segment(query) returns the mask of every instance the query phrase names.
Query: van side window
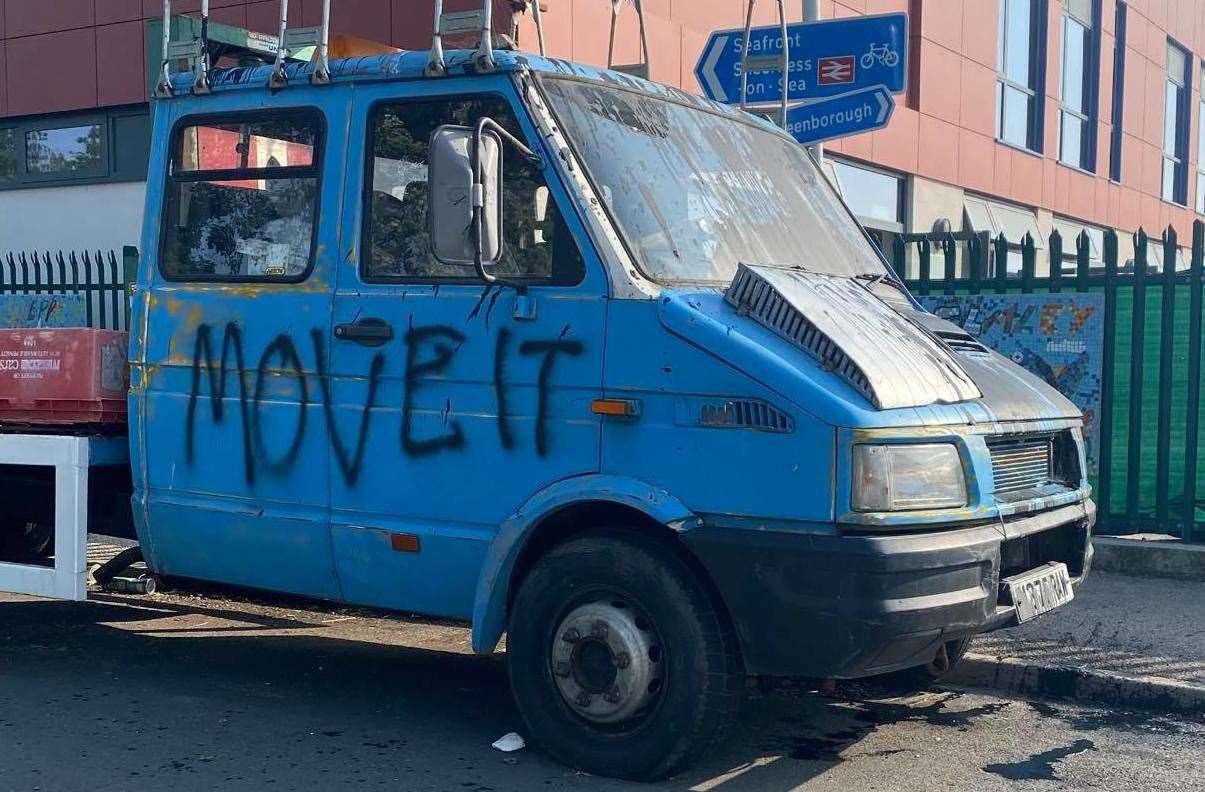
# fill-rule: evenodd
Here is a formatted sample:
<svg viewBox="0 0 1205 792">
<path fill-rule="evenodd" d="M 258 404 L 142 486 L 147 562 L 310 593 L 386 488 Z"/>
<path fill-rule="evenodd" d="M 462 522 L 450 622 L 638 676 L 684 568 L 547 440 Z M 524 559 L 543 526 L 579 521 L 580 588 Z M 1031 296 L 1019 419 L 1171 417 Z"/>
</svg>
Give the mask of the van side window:
<svg viewBox="0 0 1205 792">
<path fill-rule="evenodd" d="M 525 137 L 507 100 L 496 95 L 476 98 L 412 102 L 378 107 L 372 122 L 371 192 L 366 206 L 364 274 L 368 280 L 478 280 L 473 265 L 447 264 L 436 260 L 430 251 L 427 206 L 427 177 L 429 140 L 435 129 L 444 124 L 473 125 L 483 116 L 489 116 L 522 141 Z M 540 169 L 506 145 L 503 168 L 504 243 L 501 262 L 492 270 L 502 277 L 539 283 L 570 285 L 580 282 L 584 268 L 580 253 L 552 200 Z"/>
<path fill-rule="evenodd" d="M 162 268 L 166 278 L 185 280 L 300 280 L 311 263 L 318 194 L 321 153 L 321 120 L 316 112 L 269 117 L 219 117 L 182 125 L 175 133 L 168 181 L 163 236 Z"/>
</svg>

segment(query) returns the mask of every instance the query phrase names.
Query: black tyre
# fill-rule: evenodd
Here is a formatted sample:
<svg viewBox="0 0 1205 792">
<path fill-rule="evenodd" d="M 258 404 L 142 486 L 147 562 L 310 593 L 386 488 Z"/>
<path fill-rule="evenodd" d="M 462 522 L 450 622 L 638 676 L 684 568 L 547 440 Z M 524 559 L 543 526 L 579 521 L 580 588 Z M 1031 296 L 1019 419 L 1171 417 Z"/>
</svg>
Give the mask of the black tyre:
<svg viewBox="0 0 1205 792">
<path fill-rule="evenodd" d="M 930 688 L 950 672 L 964 656 L 974 636 L 969 635 L 964 637 L 945 642 L 939 646 L 932 660 L 927 664 L 873 677 L 868 680 L 898 693 L 907 693 L 918 692 Z"/>
<path fill-rule="evenodd" d="M 23 562 L 44 559 L 53 554 L 54 532 L 53 525 L 41 522 L 8 521 L 0 523 L 0 561 Z"/>
<path fill-rule="evenodd" d="M 561 763 L 596 774 L 646 782 L 670 776 L 697 760 L 734 720 L 744 693 L 745 675 L 735 635 L 696 574 L 672 548 L 635 532 L 614 532 L 580 536 L 547 552 L 524 579 L 512 606 L 507 639 L 508 664 L 513 693 L 530 737 Z"/>
</svg>

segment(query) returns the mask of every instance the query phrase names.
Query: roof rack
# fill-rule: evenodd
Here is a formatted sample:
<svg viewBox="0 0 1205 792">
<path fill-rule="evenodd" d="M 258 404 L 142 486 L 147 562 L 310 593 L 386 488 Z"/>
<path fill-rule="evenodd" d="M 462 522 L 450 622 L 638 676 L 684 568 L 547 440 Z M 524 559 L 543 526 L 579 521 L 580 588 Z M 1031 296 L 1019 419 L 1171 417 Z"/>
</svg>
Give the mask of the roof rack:
<svg viewBox="0 0 1205 792">
<path fill-rule="evenodd" d="M 220 57 L 231 56 L 275 66 L 268 83 L 271 88 L 283 88 L 287 83 L 285 62 L 291 60 L 312 60 L 301 55 L 308 50 L 315 53 L 317 64 L 309 80 L 314 84 L 329 83 L 330 0 L 323 0 L 322 21 L 319 26 L 289 30 L 287 24 L 288 0 L 281 0 L 278 36 L 267 35 L 209 22 L 209 0 L 202 0 L 199 20 L 183 15 L 172 17 L 172 0 L 163 0 L 162 58 L 155 90 L 157 98 L 171 97 L 175 92 L 172 81 L 173 65 L 179 71 L 190 71 L 195 75 L 191 91 L 196 94 L 209 93 L 212 67 Z"/>
<path fill-rule="evenodd" d="M 787 124 L 790 61 L 789 52 L 789 40 L 785 10 L 783 0 L 776 0 L 782 39 L 781 55 L 761 56 L 749 56 L 753 12 L 757 0 L 748 0 L 740 66 L 741 82 L 740 110 L 746 110 L 748 106 L 747 77 L 750 72 L 779 72 L 782 76 L 782 96 L 780 106 L 780 125 L 785 128 Z"/>
<path fill-rule="evenodd" d="M 638 19 L 642 62 L 636 64 L 618 65 L 614 64 L 614 49 L 619 8 L 626 0 L 611 0 L 611 16 L 610 33 L 608 49 L 608 68 L 628 74 L 646 79 L 650 77 L 649 56 L 642 0 L 632 0 Z"/>
</svg>

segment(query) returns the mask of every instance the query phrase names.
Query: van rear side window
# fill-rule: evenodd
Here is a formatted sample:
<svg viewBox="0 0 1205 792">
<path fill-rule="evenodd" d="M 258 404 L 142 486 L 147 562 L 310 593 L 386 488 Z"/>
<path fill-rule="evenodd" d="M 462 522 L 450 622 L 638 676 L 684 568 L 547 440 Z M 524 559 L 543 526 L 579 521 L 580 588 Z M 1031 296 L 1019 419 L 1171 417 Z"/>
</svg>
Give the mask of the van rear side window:
<svg viewBox="0 0 1205 792">
<path fill-rule="evenodd" d="M 162 263 L 164 276 L 176 280 L 241 280 L 294 281 L 302 279 L 310 268 L 319 191 L 322 123 L 317 112 L 270 117 L 228 116 L 188 122 L 176 129 L 165 204 Z"/>
</svg>

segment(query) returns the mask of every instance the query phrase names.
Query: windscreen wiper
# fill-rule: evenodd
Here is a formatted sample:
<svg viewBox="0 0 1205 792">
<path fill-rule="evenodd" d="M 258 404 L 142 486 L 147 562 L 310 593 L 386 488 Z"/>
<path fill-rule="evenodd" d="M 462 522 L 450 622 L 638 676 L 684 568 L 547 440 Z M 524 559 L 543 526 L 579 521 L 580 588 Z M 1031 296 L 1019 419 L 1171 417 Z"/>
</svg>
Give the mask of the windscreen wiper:
<svg viewBox="0 0 1205 792">
<path fill-rule="evenodd" d="M 852 277 L 856 280 L 862 280 L 867 281 L 867 287 L 871 287 L 887 279 L 889 274 L 887 270 L 877 272 L 866 272 L 857 274 Z"/>
</svg>

